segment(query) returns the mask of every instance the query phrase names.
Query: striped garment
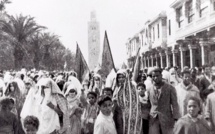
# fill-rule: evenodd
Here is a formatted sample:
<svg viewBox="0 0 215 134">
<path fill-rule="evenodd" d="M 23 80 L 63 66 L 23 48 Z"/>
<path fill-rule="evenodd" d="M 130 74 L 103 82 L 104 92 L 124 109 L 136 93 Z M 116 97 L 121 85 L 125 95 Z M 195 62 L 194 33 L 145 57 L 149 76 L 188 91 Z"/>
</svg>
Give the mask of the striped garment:
<svg viewBox="0 0 215 134">
<path fill-rule="evenodd" d="M 68 109 L 67 105 L 67 101 L 64 96 L 60 95 L 62 94 L 57 94 L 56 93 L 55 98 L 60 109 L 63 113 L 63 125 L 59 133 L 62 134 L 60 133 L 65 134 L 70 134 L 70 123 Z"/>
<path fill-rule="evenodd" d="M 119 106 L 123 109 L 123 134 L 140 134 L 141 132 L 142 124 L 141 119 L 141 104 L 140 106 L 138 95 L 135 84 L 130 81 L 128 77 L 127 76 L 124 86 L 120 87 L 115 87 L 118 88 L 118 93 L 116 94 L 116 98 Z"/>
</svg>

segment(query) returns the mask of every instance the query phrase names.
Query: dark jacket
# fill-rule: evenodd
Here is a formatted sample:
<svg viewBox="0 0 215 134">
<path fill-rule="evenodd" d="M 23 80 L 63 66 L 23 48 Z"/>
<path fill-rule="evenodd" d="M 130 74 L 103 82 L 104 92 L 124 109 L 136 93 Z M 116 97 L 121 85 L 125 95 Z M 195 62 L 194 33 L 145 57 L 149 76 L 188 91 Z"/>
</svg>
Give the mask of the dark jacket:
<svg viewBox="0 0 215 134">
<path fill-rule="evenodd" d="M 153 85 L 149 91 L 149 100 L 151 104 L 150 117 L 150 124 L 154 122 L 152 121 L 157 118 L 159 121 L 161 125 L 162 123 L 161 129 L 166 129 L 173 128 L 175 119 L 178 119 L 179 117 L 179 107 L 177 101 L 177 97 L 175 88 L 171 85 L 165 82 L 164 83 L 164 84 L 161 88 L 161 92 L 159 96 L 157 97 L 155 89 L 157 89 Z"/>
</svg>

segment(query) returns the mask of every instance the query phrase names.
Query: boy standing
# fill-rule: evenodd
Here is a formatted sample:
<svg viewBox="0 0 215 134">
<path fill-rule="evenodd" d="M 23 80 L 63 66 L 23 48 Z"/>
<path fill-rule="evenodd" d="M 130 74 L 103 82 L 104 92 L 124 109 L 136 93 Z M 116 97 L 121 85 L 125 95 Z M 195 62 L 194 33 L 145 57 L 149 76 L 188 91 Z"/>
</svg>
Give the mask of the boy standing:
<svg viewBox="0 0 215 134">
<path fill-rule="evenodd" d="M 141 109 L 142 115 L 141 113 L 142 119 L 142 130 L 143 134 L 148 134 L 149 130 L 149 119 L 150 107 L 151 107 L 149 102 L 148 95 L 146 91 L 146 87 L 144 83 L 140 82 L 139 84 L 138 82 L 137 88 L 139 96 L 139 101 L 141 104 Z"/>
<path fill-rule="evenodd" d="M 117 134 L 114 121 L 113 122 L 112 106 L 112 101 L 110 97 L 106 95 L 101 95 L 98 100 L 98 104 L 100 109 L 100 112 L 96 120 L 94 128 L 94 134 Z"/>
<path fill-rule="evenodd" d="M 116 100 L 111 100 L 113 101 L 112 111 L 113 113 L 113 120 L 114 120 L 117 132 L 117 134 L 123 134 L 123 119 L 122 114 L 123 114 L 122 110 L 117 103 L 117 102 Z M 102 91 L 104 92 L 101 94 L 106 95 L 108 96 L 112 99 L 113 95 L 113 90 L 110 88 L 104 88 Z"/>
</svg>

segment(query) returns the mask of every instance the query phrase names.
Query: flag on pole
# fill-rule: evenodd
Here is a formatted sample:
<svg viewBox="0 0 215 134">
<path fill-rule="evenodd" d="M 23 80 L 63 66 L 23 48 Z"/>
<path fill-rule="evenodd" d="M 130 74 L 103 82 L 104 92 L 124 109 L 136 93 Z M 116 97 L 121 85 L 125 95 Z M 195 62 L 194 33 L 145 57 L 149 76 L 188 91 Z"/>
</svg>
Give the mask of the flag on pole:
<svg viewBox="0 0 215 134">
<path fill-rule="evenodd" d="M 89 73 L 89 69 L 87 64 L 79 47 L 78 43 L 77 42 L 76 53 L 76 63 L 75 72 L 76 70 L 78 80 L 82 83 L 82 82 L 87 74 Z"/>
<path fill-rule="evenodd" d="M 115 69 L 114 63 L 111 51 L 109 44 L 107 33 L 105 30 L 105 33 L 103 45 L 102 59 L 101 62 L 101 68 L 98 72 L 101 76 L 104 81 L 108 75 L 111 71 L 112 69 L 116 70 Z"/>
<path fill-rule="evenodd" d="M 140 47 L 137 52 L 135 62 L 133 67 L 132 70 L 133 75 L 132 80 L 137 81 L 138 75 L 139 75 L 140 67 L 140 59 L 141 59 L 139 55 Z"/>
</svg>

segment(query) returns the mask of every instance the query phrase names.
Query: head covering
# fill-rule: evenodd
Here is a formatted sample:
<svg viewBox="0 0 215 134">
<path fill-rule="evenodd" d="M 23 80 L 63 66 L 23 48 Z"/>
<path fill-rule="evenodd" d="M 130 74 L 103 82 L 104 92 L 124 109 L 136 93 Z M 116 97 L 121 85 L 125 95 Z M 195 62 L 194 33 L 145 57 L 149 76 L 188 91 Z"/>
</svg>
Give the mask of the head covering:
<svg viewBox="0 0 215 134">
<path fill-rule="evenodd" d="M 178 82 L 179 84 L 181 80 L 180 79 L 178 76 L 177 71 L 176 72 L 175 68 L 171 68 L 169 71 L 170 75 L 170 84 L 174 85 L 172 86 L 177 86 L 178 84 Z M 173 74 L 175 75 L 172 75 Z"/>
<path fill-rule="evenodd" d="M 7 83 L 11 81 L 12 81 L 13 77 L 10 72 L 6 72 L 4 76 L 4 82 Z"/>
<path fill-rule="evenodd" d="M 41 78 L 38 82 L 38 84 L 37 84 L 39 87 L 40 89 L 42 85 L 43 86 L 44 86 L 51 89 L 51 94 L 58 94 L 63 95 L 62 91 L 60 89 L 56 83 L 50 78 Z"/>
<path fill-rule="evenodd" d="M 18 85 L 16 81 L 12 81 L 8 83 L 4 94 L 6 95 L 4 96 L 9 96 L 13 97 L 17 99 L 21 96 L 21 92 Z M 10 89 L 11 83 L 13 85 L 14 89 L 13 93 Z"/>
<path fill-rule="evenodd" d="M 63 77 L 63 75 L 58 75 L 56 79 L 56 83 L 57 83 L 64 80 Z"/>
<path fill-rule="evenodd" d="M 24 83 L 28 83 L 32 85 L 30 86 L 34 86 L 35 84 L 33 80 L 31 78 L 27 77 L 28 78 L 24 79 Z"/>
<path fill-rule="evenodd" d="M 22 110 L 20 115 L 23 120 L 26 119 L 24 118 L 30 115 L 37 115 L 35 114 L 36 110 L 36 102 L 35 98 L 37 93 L 38 93 L 38 89 L 39 90 L 37 86 L 36 87 L 34 81 L 29 78 L 25 81 L 28 83 L 31 83 L 32 86 L 31 86 L 30 90 L 29 90 L 24 103 L 23 106 Z"/>
<path fill-rule="evenodd" d="M 69 118 L 68 111 L 67 102 L 63 94 L 57 84 L 50 78 L 41 78 L 38 82 L 39 89 L 39 93 L 41 93 L 41 86 L 43 86 L 47 87 L 51 89 L 51 94 L 56 101 L 58 106 L 59 106 L 60 109 L 63 113 L 63 127 L 62 125 L 61 130 L 62 132 L 66 131 L 70 131 L 68 130 L 69 128 Z M 50 101 L 54 104 L 52 101 L 53 99 Z"/>
<path fill-rule="evenodd" d="M 93 78 L 94 76 L 94 78 L 97 77 L 101 80 L 101 76 L 98 74 L 94 74 Z"/>
<path fill-rule="evenodd" d="M 124 85 L 119 87 L 115 86 L 117 87 L 114 89 L 113 99 L 115 99 L 116 100 L 119 107 L 123 109 L 124 109 L 123 112 L 122 117 L 125 124 L 127 124 L 123 129 L 124 132 L 130 134 L 137 134 L 141 132 L 140 128 L 141 124 L 141 112 L 140 105 L 138 97 L 138 92 L 137 94 L 136 86 L 130 79 L 127 74 L 125 70 L 118 70 L 116 78 L 120 74 L 124 75 L 126 77 L 125 80 Z M 129 123 L 131 122 L 135 122 L 133 124 Z M 129 102 L 129 105 L 126 104 Z"/>
<path fill-rule="evenodd" d="M 21 79 L 21 75 L 24 75 L 20 72 L 17 72 L 16 75 L 15 79 L 13 80 L 16 81 L 22 94 L 25 95 L 27 92 L 27 90 L 26 90 L 24 81 Z"/>
<path fill-rule="evenodd" d="M 89 89 L 89 91 L 92 91 L 97 93 L 97 95 L 100 95 L 102 90 L 102 81 L 103 83 L 102 79 L 101 75 L 100 75 L 96 73 L 93 75 L 93 81 L 90 86 Z M 95 78 L 99 78 L 99 81 L 96 81 Z"/>
<path fill-rule="evenodd" d="M 77 88 L 72 84 L 71 84 L 69 85 L 68 85 L 67 89 L 64 95 L 67 96 L 68 95 L 70 90 L 73 89 L 77 92 Z"/>
<path fill-rule="evenodd" d="M 41 69 L 38 73 L 38 77 L 39 79 L 42 78 L 46 77 L 46 75 Z"/>
<path fill-rule="evenodd" d="M 121 69 L 117 71 L 116 76 L 116 81 L 117 79 L 120 74 L 125 76 L 126 78 L 127 74 L 127 71 L 125 69 Z"/>
<path fill-rule="evenodd" d="M 165 69 L 165 70 L 162 71 L 162 77 L 166 82 L 170 83 L 170 72 Z"/>
<path fill-rule="evenodd" d="M 6 95 L 4 96 L 12 97 L 14 99 L 15 103 L 15 108 L 12 109 L 13 112 L 18 115 L 18 119 L 20 116 L 21 110 L 23 106 L 24 100 L 24 99 L 23 95 L 22 95 L 20 90 L 16 81 L 11 81 L 13 82 L 8 83 L 7 87 L 4 94 Z M 10 85 L 12 84 L 14 88 L 14 89 L 13 93 L 10 89 Z"/>
<path fill-rule="evenodd" d="M 120 74 L 126 75 L 127 73 L 127 71 L 125 69 L 121 69 L 117 71 L 117 75 Z"/>
<path fill-rule="evenodd" d="M 114 83 L 112 87 L 113 93 L 114 91 L 113 97 L 117 96 L 115 95 L 118 94 L 119 89 L 119 85 L 118 80 L 117 80 L 119 75 L 121 74 L 125 76 L 125 77 L 129 76 L 127 75 L 127 71 L 125 69 L 121 69 L 117 71 L 116 76 L 116 80 L 115 78 Z"/>
<path fill-rule="evenodd" d="M 4 81 L 1 79 L 0 80 L 0 90 L 2 90 L 3 94 L 5 89 L 6 88 L 5 85 Z"/>
<path fill-rule="evenodd" d="M 22 72 L 21 74 L 21 72 L 17 72 L 15 75 L 15 77 L 21 79 Z"/>
<path fill-rule="evenodd" d="M 65 91 L 70 84 L 73 84 L 77 90 L 77 94 L 80 95 L 81 93 L 81 89 L 83 89 L 83 88 L 80 82 L 77 78 L 73 76 L 69 76 L 68 81 L 65 85 L 67 87 L 63 87 L 65 88 L 64 91 Z"/>
</svg>

